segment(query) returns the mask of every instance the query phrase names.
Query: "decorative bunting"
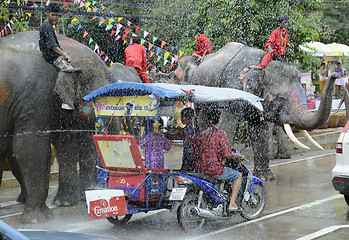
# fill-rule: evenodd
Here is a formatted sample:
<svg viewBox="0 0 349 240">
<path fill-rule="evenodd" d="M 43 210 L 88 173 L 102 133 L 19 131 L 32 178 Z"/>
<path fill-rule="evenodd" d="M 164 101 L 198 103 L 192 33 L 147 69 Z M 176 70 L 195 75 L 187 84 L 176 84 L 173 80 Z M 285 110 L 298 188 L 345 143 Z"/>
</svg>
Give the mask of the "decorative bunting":
<svg viewBox="0 0 349 240">
<path fill-rule="evenodd" d="M 153 36 L 153 44 L 157 39 L 157 37 Z"/>
<path fill-rule="evenodd" d="M 181 57 L 181 54 L 182 56 L 184 52 L 180 50 L 179 53 L 179 57 Z"/>
<path fill-rule="evenodd" d="M 149 55 L 152 57 L 157 53 L 157 63 L 164 57 L 164 66 L 170 62 L 171 64 L 170 69 L 177 63 L 179 58 L 185 53 L 178 48 L 179 56 L 174 54 L 176 47 L 169 45 L 169 48 L 164 49 L 164 53 L 160 57 L 160 53 L 167 43 L 167 42 L 159 39 L 161 43 L 160 46 L 156 46 L 157 50 L 151 51 L 152 47 L 157 44 L 158 37 L 152 35 L 149 37 L 153 40 L 148 42 L 146 38 L 149 34 L 149 32 L 143 30 L 143 34 L 144 38 L 141 39 L 141 44 L 145 46 L 147 51 L 150 51 Z M 129 34 L 131 30 L 125 27 L 127 25 L 129 27 L 134 24 L 130 21 L 122 17 L 118 17 L 115 24 L 116 28 L 113 29 L 114 25 L 111 24 L 115 21 L 113 18 L 106 18 L 100 17 L 99 26 L 107 22 L 106 30 L 111 30 L 110 37 L 115 36 L 115 42 L 121 38 L 122 38 L 124 45 L 132 44 L 133 40 Z M 100 7 L 103 11 L 107 8 L 102 5 L 98 5 L 99 3 L 95 0 L 91 2 L 87 1 L 85 2 L 81 0 L 74 0 L 74 4 L 79 4 L 79 8 L 84 7 L 89 11 L 97 12 Z M 100 50 L 97 44 L 95 46 L 95 52 L 97 49 L 99 56 L 105 55 L 104 62 L 109 61 L 111 66 L 114 64 L 104 52 Z M 135 26 L 132 31 L 133 31 L 132 36 L 136 35 L 139 31 L 141 27 Z M 121 37 L 120 31 L 123 26 L 125 31 Z M 79 20 L 75 17 L 71 21 L 72 23 Z M 93 40 L 90 36 L 89 39 L 89 44 L 92 44 Z M 1 32 L 4 37 L 4 31 L 8 32 L 6 26 L 5 29 Z M 83 38 L 88 35 L 87 31 L 84 31 Z M 78 31 L 83 27 L 79 22 Z M 112 10 L 108 10 L 111 15 L 115 14 Z M 64 1 L 63 8 L 67 6 L 66 2 Z M 122 25 L 120 21 L 124 19 L 124 25 Z M 98 16 L 93 16 L 92 20 L 96 19 Z M 157 69 L 154 65 L 153 71 Z M 150 63 L 148 67 L 153 66 Z M 130 40 L 127 39 L 130 38 Z"/>
<path fill-rule="evenodd" d="M 63 7 L 61 8 L 63 8 L 67 7 L 67 3 L 65 2 L 64 1 Z"/>
<path fill-rule="evenodd" d="M 87 9 L 87 12 L 91 12 L 92 10 L 89 6 Z"/>
<path fill-rule="evenodd" d="M 157 68 L 155 67 L 154 66 L 153 72 L 156 72 Z"/>
<path fill-rule="evenodd" d="M 101 22 L 98 24 L 100 25 L 104 23 L 105 21 L 106 23 L 106 19 L 102 18 Z"/>
<path fill-rule="evenodd" d="M 161 43 L 161 48 L 163 48 L 163 47 L 166 43 L 167 42 L 163 41 Z"/>
<path fill-rule="evenodd" d="M 99 50 L 99 47 L 96 43 L 95 46 L 94 51 L 95 53 L 98 48 Z"/>
<path fill-rule="evenodd" d="M 110 66 L 111 68 L 114 63 L 112 60 Z"/>
</svg>

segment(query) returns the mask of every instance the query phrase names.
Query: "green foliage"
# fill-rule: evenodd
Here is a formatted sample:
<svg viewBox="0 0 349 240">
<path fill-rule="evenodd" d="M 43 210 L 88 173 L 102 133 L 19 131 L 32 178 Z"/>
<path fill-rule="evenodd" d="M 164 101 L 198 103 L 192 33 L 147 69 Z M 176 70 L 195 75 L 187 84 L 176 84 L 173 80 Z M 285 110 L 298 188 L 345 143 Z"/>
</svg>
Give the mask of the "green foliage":
<svg viewBox="0 0 349 240">
<path fill-rule="evenodd" d="M 320 41 L 320 36 L 326 36 L 323 29 L 319 24 L 322 15 L 321 8 L 323 7 L 321 1 L 311 0 L 233 0 L 229 1 L 215 0 L 203 0 L 198 2 L 198 11 L 191 16 L 197 25 L 205 27 L 205 33 L 212 42 L 215 52 L 229 42 L 233 41 L 242 43 L 248 46 L 264 49 L 264 44 L 268 39 L 272 31 L 278 27 L 277 21 L 277 17 L 281 15 L 288 15 L 289 19 L 288 29 L 290 37 L 290 41 L 295 47 L 295 51 L 288 51 L 287 56 L 287 60 L 305 63 L 305 68 L 308 65 L 305 54 L 298 49 L 298 45 L 311 41 Z M 192 42 L 191 48 L 194 47 Z"/>
<path fill-rule="evenodd" d="M 14 32 L 19 32 L 26 31 L 30 30 L 28 24 L 31 14 L 23 12 L 22 10 L 11 10 L 8 8 L 8 4 L 7 2 L 3 2 L 0 6 L 0 19 L 4 20 L 6 24 L 7 23 L 11 22 L 11 27 Z M 17 0 L 18 1 L 12 1 L 9 3 L 14 4 L 20 4 L 21 1 Z"/>
</svg>

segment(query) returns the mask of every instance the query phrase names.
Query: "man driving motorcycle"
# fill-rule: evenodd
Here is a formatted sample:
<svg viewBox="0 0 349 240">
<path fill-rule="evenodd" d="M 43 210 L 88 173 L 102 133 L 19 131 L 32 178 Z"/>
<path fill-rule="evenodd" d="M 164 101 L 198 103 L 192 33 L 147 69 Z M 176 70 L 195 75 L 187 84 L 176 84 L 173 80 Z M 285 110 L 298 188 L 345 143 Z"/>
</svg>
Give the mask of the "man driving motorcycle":
<svg viewBox="0 0 349 240">
<path fill-rule="evenodd" d="M 237 159 L 246 160 L 245 156 L 237 153 L 233 153 L 229 144 L 228 139 L 224 131 L 218 129 L 216 125 L 219 123 L 221 112 L 220 110 L 213 108 L 208 110 L 207 115 L 209 127 L 197 134 L 193 141 L 194 154 L 196 161 L 195 171 L 201 173 L 217 178 L 217 179 L 226 181 L 232 184 L 232 191 L 230 203 L 228 209 L 231 212 L 241 211 L 242 210 L 235 202 L 241 185 L 242 177 L 241 173 L 231 168 L 225 166 L 225 158 L 232 159 Z"/>
</svg>

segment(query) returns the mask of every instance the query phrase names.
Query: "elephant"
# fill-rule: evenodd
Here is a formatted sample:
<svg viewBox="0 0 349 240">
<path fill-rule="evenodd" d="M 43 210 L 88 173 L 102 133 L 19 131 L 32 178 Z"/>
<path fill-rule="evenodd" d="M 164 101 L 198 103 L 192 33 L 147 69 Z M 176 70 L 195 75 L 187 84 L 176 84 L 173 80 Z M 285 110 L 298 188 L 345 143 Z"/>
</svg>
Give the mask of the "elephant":
<svg viewBox="0 0 349 240">
<path fill-rule="evenodd" d="M 79 203 L 84 189 L 94 186 L 96 182 L 95 167 L 97 158 L 92 138 L 95 128 L 95 119 L 91 104 L 82 103 L 82 98 L 91 92 L 105 85 L 118 81 L 130 81 L 141 82 L 135 69 L 126 67 L 120 64 L 115 64 L 111 67 L 107 67 L 97 54 L 86 46 L 74 40 L 58 35 L 58 39 L 62 47 L 72 58 L 72 65 L 82 70 L 73 76 L 75 99 L 75 111 L 68 111 L 61 108 L 62 102 L 54 90 L 55 83 L 58 75 L 58 69 L 44 60 L 38 47 L 39 31 L 29 31 L 8 36 L 0 39 L 0 116 L 0 167 L 2 166 L 5 158 L 9 160 L 14 175 L 20 183 L 21 187 L 20 201 L 25 202 L 25 207 L 21 218 L 24 223 L 34 223 L 44 221 L 52 216 L 52 212 L 45 203 L 48 194 L 50 167 L 50 142 L 55 148 L 57 153 L 56 157 L 59 164 L 59 187 L 53 202 L 58 205 L 74 205 Z M 76 168 L 79 162 L 79 174 Z"/>
<path fill-rule="evenodd" d="M 256 67 L 266 52 L 259 49 L 252 48 L 236 42 L 231 42 L 213 54 L 206 55 L 203 61 L 198 66 L 192 56 L 185 56 L 180 59 L 177 69 L 171 75 L 172 81 L 188 84 L 233 88 L 248 91 L 264 99 L 263 103 L 264 111 L 262 114 L 251 108 L 240 104 L 234 104 L 230 111 L 223 111 L 220 126 L 228 135 L 230 142 L 234 139 L 235 133 L 240 121 L 244 120 L 249 122 L 249 126 L 248 133 L 251 140 L 254 158 L 254 170 L 255 174 L 263 179 L 275 179 L 269 167 L 268 148 L 268 137 L 271 130 L 268 123 L 273 123 L 276 127 L 282 129 L 277 131 L 280 142 L 285 142 L 286 136 L 282 128 L 284 128 L 291 140 L 295 142 L 298 146 L 308 148 L 295 138 L 291 130 L 290 126 L 294 126 L 302 131 L 309 141 L 319 148 L 321 148 L 310 136 L 305 130 L 312 130 L 324 124 L 330 114 L 334 81 L 338 76 L 334 73 L 326 83 L 325 88 L 321 97 L 321 103 L 317 112 L 311 112 L 307 108 L 305 91 L 300 82 L 300 68 L 295 64 L 287 62 L 275 61 L 271 61 L 264 70 Z M 244 82 L 242 76 L 245 72 L 246 77 Z M 206 126 L 198 126 L 203 128 Z"/>
</svg>

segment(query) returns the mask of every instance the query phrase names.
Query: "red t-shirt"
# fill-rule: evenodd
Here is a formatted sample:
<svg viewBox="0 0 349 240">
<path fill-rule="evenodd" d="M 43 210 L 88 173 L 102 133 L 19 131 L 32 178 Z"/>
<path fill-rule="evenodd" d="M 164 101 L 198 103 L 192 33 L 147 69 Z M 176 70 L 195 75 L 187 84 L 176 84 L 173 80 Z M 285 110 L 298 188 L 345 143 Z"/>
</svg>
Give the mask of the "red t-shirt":
<svg viewBox="0 0 349 240">
<path fill-rule="evenodd" d="M 139 68 L 141 71 L 146 72 L 147 67 L 146 58 L 146 51 L 144 46 L 136 43 L 133 44 L 125 49 L 125 66 L 133 67 L 135 68 Z"/>
<path fill-rule="evenodd" d="M 194 155 L 196 159 L 196 164 L 195 171 L 201 173 L 208 175 L 215 178 L 223 174 L 224 170 L 224 165 L 222 161 L 226 157 L 232 153 L 227 137 L 224 131 L 218 129 L 214 125 L 210 125 L 207 129 L 201 132 L 194 138 L 193 143 Z"/>
<path fill-rule="evenodd" d="M 203 56 L 203 55 L 207 48 L 208 49 L 206 53 L 207 54 L 208 54 L 212 53 L 212 49 L 211 44 L 208 38 L 203 34 L 201 34 L 197 39 L 197 46 L 196 51 L 192 53 L 191 55 L 193 55 L 193 53 L 195 53 L 201 56 Z"/>
<path fill-rule="evenodd" d="M 288 30 L 286 29 L 285 28 L 285 33 L 284 37 L 281 33 L 281 31 L 279 27 L 272 32 L 268 41 L 266 42 L 265 47 L 268 49 L 269 44 L 275 51 L 272 53 L 275 54 L 280 55 L 280 54 L 284 56 L 286 51 L 286 48 L 288 44 L 289 40 Z"/>
</svg>

